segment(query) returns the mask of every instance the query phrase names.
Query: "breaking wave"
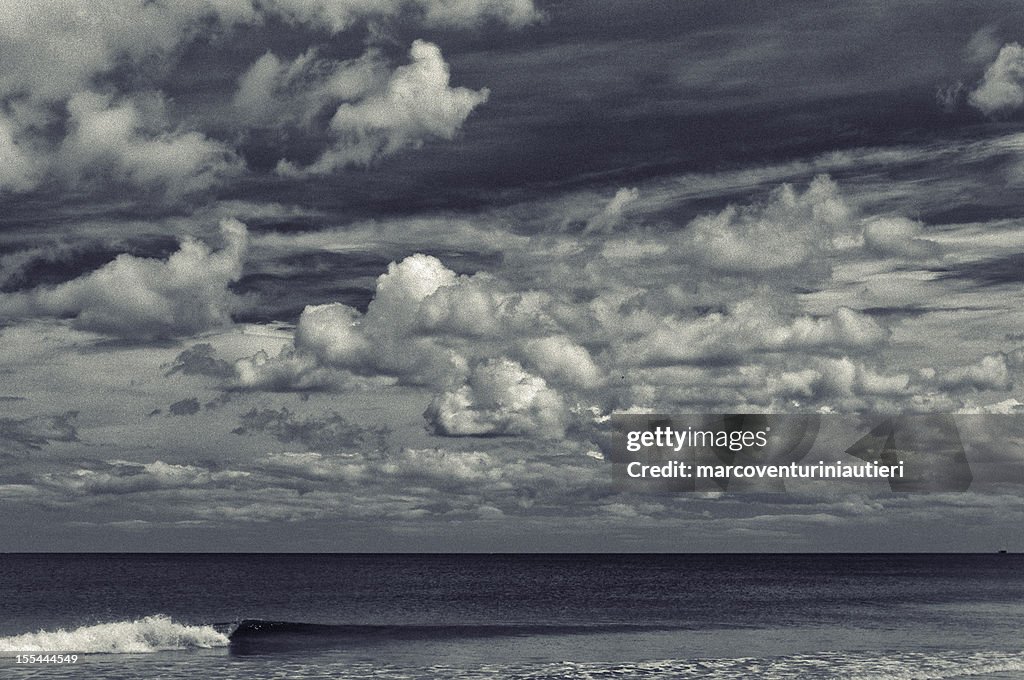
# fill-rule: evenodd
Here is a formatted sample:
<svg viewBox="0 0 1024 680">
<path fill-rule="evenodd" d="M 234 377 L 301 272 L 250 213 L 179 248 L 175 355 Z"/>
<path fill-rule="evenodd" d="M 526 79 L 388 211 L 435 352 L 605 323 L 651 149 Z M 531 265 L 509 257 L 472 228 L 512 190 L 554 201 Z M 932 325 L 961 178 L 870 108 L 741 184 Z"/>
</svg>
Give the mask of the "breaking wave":
<svg viewBox="0 0 1024 680">
<path fill-rule="evenodd" d="M 131 621 L 123 621 L 82 626 L 71 630 L 42 631 L 0 638 L 0 652 L 96 653 L 127 654 L 149 653 L 161 651 L 221 647 L 227 646 L 229 642 L 227 636 L 208 625 L 186 625 L 178 623 L 163 615 L 154 615 Z"/>
</svg>

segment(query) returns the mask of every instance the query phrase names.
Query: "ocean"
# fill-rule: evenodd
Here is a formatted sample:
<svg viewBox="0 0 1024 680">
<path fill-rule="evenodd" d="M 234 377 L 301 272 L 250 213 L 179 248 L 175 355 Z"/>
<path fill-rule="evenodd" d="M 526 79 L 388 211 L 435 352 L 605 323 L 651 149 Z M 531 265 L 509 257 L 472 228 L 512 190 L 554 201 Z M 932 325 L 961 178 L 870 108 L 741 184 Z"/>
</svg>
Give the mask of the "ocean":
<svg viewBox="0 0 1024 680">
<path fill-rule="evenodd" d="M 421 678 L 518 678 L 536 680 L 640 678 L 849 678 L 853 679 L 1024 678 L 1024 556 L 1011 554 L 609 555 L 8 554 L 0 556 L 0 678 L 201 678 L 205 679 L 336 678 L 412 679 Z M 19 663 L 19 654 L 75 653 L 76 663 Z"/>
</svg>

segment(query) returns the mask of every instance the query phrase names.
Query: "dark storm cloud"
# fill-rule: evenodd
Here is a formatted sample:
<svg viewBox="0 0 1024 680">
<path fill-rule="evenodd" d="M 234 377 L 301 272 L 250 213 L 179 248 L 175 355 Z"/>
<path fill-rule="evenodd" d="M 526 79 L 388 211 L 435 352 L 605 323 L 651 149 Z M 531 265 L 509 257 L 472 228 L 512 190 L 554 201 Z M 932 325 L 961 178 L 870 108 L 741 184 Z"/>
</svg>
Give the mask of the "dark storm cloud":
<svg viewBox="0 0 1024 680">
<path fill-rule="evenodd" d="M 233 375 L 234 369 L 230 363 L 216 358 L 214 348 L 208 342 L 195 345 L 179 354 L 164 374 L 169 376 L 179 373 L 186 375 L 199 375 L 217 378 L 225 379 Z"/>
<path fill-rule="evenodd" d="M 355 449 L 377 449 L 383 446 L 388 429 L 365 427 L 350 422 L 338 413 L 332 412 L 319 417 L 303 418 L 285 408 L 278 409 L 253 409 L 240 416 L 240 424 L 233 432 L 239 435 L 265 433 L 284 443 L 298 443 L 310 450 L 325 451 L 341 451 Z"/>
<path fill-rule="evenodd" d="M 170 415 L 175 416 L 186 416 L 193 415 L 199 412 L 201 408 L 197 398 L 191 397 L 171 404 L 168 408 Z"/>
<path fill-rule="evenodd" d="M 6 449 L 7 452 L 21 452 L 29 450 L 37 450 L 53 442 L 80 442 L 75 422 L 79 412 L 69 411 L 58 415 L 22 418 L 0 418 L 0 450 Z"/>
</svg>

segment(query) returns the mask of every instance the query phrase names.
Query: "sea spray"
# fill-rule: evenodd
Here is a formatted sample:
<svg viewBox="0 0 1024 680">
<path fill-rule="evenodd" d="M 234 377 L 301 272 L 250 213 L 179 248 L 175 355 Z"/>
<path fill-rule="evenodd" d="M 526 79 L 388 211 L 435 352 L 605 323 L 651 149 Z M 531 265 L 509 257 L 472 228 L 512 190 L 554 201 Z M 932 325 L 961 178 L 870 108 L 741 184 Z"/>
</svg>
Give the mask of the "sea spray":
<svg viewBox="0 0 1024 680">
<path fill-rule="evenodd" d="M 228 645 L 228 638 L 210 626 L 191 626 L 178 623 L 163 615 L 154 615 L 131 621 L 122 621 L 84 626 L 70 630 L 42 631 L 0 638 L 0 653 L 25 652 L 40 652 L 119 653 L 149 653 L 157 651 L 220 647 Z"/>
</svg>

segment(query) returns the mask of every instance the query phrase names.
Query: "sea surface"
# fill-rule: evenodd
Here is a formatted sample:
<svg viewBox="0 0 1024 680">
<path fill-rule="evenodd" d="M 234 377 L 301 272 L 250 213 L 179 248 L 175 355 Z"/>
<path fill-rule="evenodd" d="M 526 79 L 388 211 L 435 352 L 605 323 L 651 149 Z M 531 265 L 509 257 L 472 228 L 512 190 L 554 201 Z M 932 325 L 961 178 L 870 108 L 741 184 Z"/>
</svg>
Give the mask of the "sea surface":
<svg viewBox="0 0 1024 680">
<path fill-rule="evenodd" d="M 405 555 L 125 554 L 0 554 L 0 678 L 201 678 L 205 680 L 281 678 L 519 678 L 536 680 L 646 678 L 899 678 L 1024 678 L 1024 555 Z M 77 653 L 77 664 L 18 664 L 18 653 Z"/>
</svg>

